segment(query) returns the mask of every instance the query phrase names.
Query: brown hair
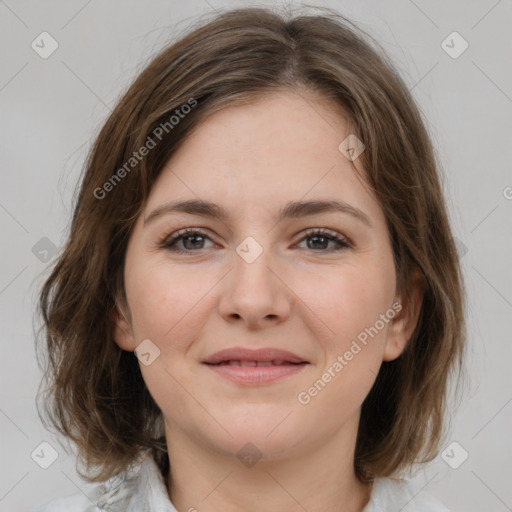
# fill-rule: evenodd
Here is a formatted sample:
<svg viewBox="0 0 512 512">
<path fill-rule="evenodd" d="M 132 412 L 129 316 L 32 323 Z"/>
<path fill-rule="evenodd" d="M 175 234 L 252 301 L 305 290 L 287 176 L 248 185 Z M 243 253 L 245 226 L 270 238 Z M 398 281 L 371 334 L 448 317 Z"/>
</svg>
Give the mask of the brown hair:
<svg viewBox="0 0 512 512">
<path fill-rule="evenodd" d="M 190 133 L 208 115 L 230 105 L 250 102 L 274 90 L 313 91 L 339 105 L 347 115 L 352 131 L 367 147 L 359 158 L 366 172 L 364 179 L 378 199 L 387 219 L 397 274 L 397 290 L 410 290 L 412 269 L 419 269 L 426 284 L 417 324 L 405 351 L 395 360 L 383 363 L 374 385 L 363 404 L 355 453 L 355 472 L 362 481 L 390 475 L 416 462 L 431 460 L 437 453 L 443 430 L 449 376 L 455 368 L 461 368 L 465 336 L 463 280 L 443 198 L 434 150 L 420 113 L 404 82 L 375 40 L 338 13 L 325 8 L 326 14 L 289 17 L 259 7 L 230 10 L 196 27 L 157 55 L 122 96 L 101 130 L 89 154 L 74 209 L 69 236 L 40 292 L 38 308 L 43 320 L 45 367 L 44 411 L 54 428 L 77 445 L 79 458 L 97 474 L 80 474 L 90 481 L 103 481 L 130 466 L 144 450 L 153 450 L 165 468 L 166 450 L 161 412 L 145 386 L 136 356 L 119 348 L 113 338 L 112 315 L 118 305 L 126 301 L 123 282 L 124 256 L 133 224 L 143 210 L 151 188 L 164 164 Z M 139 150 L 163 128 L 167 127 L 155 147 L 145 152 Z M 181 112 L 177 123 L 168 120 Z"/>
</svg>

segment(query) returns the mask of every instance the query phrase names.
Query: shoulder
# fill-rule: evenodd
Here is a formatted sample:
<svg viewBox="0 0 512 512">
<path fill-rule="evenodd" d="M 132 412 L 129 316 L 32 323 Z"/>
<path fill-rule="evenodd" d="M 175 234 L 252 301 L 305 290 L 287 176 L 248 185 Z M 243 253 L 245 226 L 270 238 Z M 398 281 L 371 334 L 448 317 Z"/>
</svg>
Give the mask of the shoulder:
<svg viewBox="0 0 512 512">
<path fill-rule="evenodd" d="M 93 502 L 83 494 L 75 494 L 55 499 L 39 506 L 36 508 L 31 510 L 31 512 L 96 512 L 100 510 L 94 502 Z"/>
<path fill-rule="evenodd" d="M 391 512 L 400 509 L 401 512 L 452 512 L 441 501 L 430 494 L 417 484 L 405 479 L 389 478 L 378 478 L 374 482 L 371 499 L 363 512 Z"/>
<path fill-rule="evenodd" d="M 162 512 L 177 512 L 169 499 L 164 480 L 159 468 L 150 454 L 146 454 L 141 460 L 134 464 L 127 470 L 122 472 L 105 482 L 94 487 L 89 497 L 84 494 L 75 494 L 53 500 L 38 507 L 30 512 L 139 512 L 143 510 L 158 510 Z"/>
</svg>

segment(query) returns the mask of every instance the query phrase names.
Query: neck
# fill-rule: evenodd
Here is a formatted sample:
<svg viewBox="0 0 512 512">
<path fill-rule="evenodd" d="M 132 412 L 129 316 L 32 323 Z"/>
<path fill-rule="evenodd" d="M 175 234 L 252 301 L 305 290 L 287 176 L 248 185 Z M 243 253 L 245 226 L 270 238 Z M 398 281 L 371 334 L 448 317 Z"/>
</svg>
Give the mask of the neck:
<svg viewBox="0 0 512 512">
<path fill-rule="evenodd" d="M 168 483 L 169 498 L 178 511 L 219 512 L 254 512 L 264 510 L 275 512 L 285 511 L 310 512 L 361 512 L 370 499 L 371 486 L 360 482 L 355 475 L 353 467 L 353 454 L 355 443 L 350 444 L 340 443 L 340 438 L 313 446 L 310 450 L 277 460 L 261 460 L 251 467 L 244 466 L 233 454 L 224 454 L 195 442 L 178 429 L 166 427 L 166 433 L 170 464 Z M 344 437 L 341 432 L 337 437 Z"/>
</svg>

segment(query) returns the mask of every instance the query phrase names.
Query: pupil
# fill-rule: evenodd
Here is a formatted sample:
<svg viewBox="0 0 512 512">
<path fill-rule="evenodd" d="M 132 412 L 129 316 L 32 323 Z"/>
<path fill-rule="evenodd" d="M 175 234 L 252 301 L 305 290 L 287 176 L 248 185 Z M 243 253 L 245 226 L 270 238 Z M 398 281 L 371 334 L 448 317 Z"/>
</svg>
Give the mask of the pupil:
<svg viewBox="0 0 512 512">
<path fill-rule="evenodd" d="M 200 239 L 204 238 L 200 235 L 198 236 L 194 235 L 190 235 L 183 239 L 186 248 L 189 249 L 191 248 L 190 245 L 188 248 L 186 242 L 190 239 L 195 239 L 193 240 L 197 241 L 197 239 Z M 192 248 L 195 248 L 193 247 L 197 248 L 196 243 L 197 242 L 193 242 L 192 245 Z M 203 240 L 199 240 L 201 241 Z"/>
<path fill-rule="evenodd" d="M 199 244 L 204 240 L 202 235 L 197 236 L 195 235 L 189 235 L 183 239 L 184 244 L 187 249 L 193 248 L 197 248 Z M 314 246 L 319 240 L 324 241 L 320 248 L 325 248 L 329 241 L 327 237 L 323 236 L 315 235 L 317 236 L 312 236 L 308 242 L 308 248 L 318 248 L 318 245 Z M 187 242 L 192 239 L 193 241 L 192 243 L 187 246 Z M 313 247 L 311 247 L 311 239 L 313 242 Z"/>
<path fill-rule="evenodd" d="M 328 243 L 328 239 L 324 236 L 320 236 L 316 235 L 316 236 L 309 237 L 313 240 L 317 240 L 320 239 L 327 243 Z M 308 243 L 308 248 L 313 248 L 315 247 L 310 247 L 309 242 Z M 325 244 L 320 248 L 325 248 L 324 246 Z"/>
</svg>

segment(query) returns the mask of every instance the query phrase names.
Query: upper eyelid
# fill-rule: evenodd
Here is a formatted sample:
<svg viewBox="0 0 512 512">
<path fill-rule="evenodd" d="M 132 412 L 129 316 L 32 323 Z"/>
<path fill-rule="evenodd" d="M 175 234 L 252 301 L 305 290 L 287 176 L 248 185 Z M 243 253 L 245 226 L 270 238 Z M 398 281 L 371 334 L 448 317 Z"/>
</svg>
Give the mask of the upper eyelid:
<svg viewBox="0 0 512 512">
<path fill-rule="evenodd" d="M 161 237 L 161 245 L 165 245 L 172 240 L 174 244 L 181 239 L 194 234 L 197 233 L 206 237 L 215 242 L 215 237 L 210 234 L 210 231 L 205 228 L 181 228 Z"/>
<path fill-rule="evenodd" d="M 162 241 L 165 245 L 166 242 L 174 239 L 174 242 L 178 241 L 183 238 L 190 236 L 196 233 L 206 236 L 215 243 L 215 236 L 211 236 L 211 232 L 208 228 L 196 227 L 185 227 L 177 230 L 163 237 Z M 304 238 L 308 236 L 313 236 L 319 232 L 328 236 L 339 238 L 348 245 L 353 246 L 352 241 L 345 235 L 332 228 L 327 228 L 324 226 L 320 226 L 316 227 L 312 227 L 304 229 L 297 235 L 301 237 L 298 241 L 299 242 Z"/>
<path fill-rule="evenodd" d="M 182 235 L 192 234 L 196 232 L 204 234 L 209 236 L 212 232 L 209 228 L 201 227 L 185 227 L 173 231 L 164 237 L 169 238 Z M 345 238 L 347 237 L 344 234 L 332 228 L 328 228 L 324 226 L 319 226 L 315 227 L 311 227 L 301 230 L 298 234 L 304 235 L 310 232 L 318 231 L 322 231 L 328 234 L 336 235 Z"/>
<path fill-rule="evenodd" d="M 329 234 L 343 238 L 347 238 L 346 237 L 343 233 L 341 233 L 336 230 L 331 228 L 321 227 L 313 227 L 311 228 L 307 228 L 301 231 L 301 235 L 307 234 L 311 232 L 319 232 L 327 234 Z"/>
</svg>

